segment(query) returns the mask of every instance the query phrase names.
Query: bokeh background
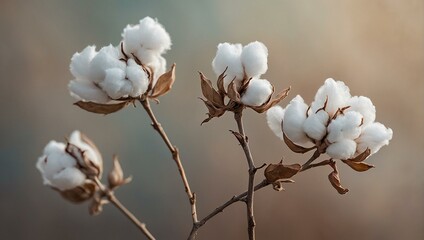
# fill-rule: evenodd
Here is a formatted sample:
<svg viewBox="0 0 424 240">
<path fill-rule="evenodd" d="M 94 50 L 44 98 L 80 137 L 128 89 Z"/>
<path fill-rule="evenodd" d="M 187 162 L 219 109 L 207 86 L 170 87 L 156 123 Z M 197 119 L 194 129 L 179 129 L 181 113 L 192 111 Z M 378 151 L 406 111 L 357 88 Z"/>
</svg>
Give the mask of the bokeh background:
<svg viewBox="0 0 424 240">
<path fill-rule="evenodd" d="M 201 218 L 235 194 L 245 191 L 247 183 L 247 167 L 242 151 L 228 130 L 236 127 L 230 113 L 200 127 L 206 110 L 201 101 L 197 69 L 214 79 L 211 64 L 218 43 L 226 41 L 246 44 L 255 40 L 263 41 L 269 48 L 269 69 L 264 77 L 272 81 L 278 91 L 292 85 L 291 98 L 300 93 L 308 102 L 312 101 L 315 92 L 327 77 L 343 80 L 351 89 L 351 94 L 370 96 L 377 108 L 377 120 L 394 129 L 394 137 L 390 144 L 368 160 L 377 168 L 359 174 L 344 166 L 340 166 L 342 182 L 351 191 L 342 197 L 331 187 L 327 179 L 330 168 L 315 169 L 295 177 L 296 183 L 286 186 L 286 192 L 276 192 L 269 188 L 261 190 L 256 196 L 257 239 L 424 239 L 424 161 L 422 152 L 424 147 L 424 2 L 420 0 L 360 0 L 342 1 L 334 0 L 298 1 L 281 0 L 259 1 L 198 1 L 194 0 L 174 1 L 35 1 L 3 0 L 0 4 L 0 97 L 1 103 L 0 132 L 0 239 L 137 239 L 141 237 L 137 229 L 112 206 L 106 206 L 102 214 L 95 217 L 88 216 L 86 204 L 76 205 L 63 201 L 57 193 L 44 186 L 34 164 L 49 139 L 63 140 L 74 128 L 83 131 L 95 141 L 103 153 L 108 170 L 112 154 L 119 154 L 126 174 L 135 176 L 132 183 L 118 190 L 117 194 L 124 204 L 145 222 L 158 239 L 185 239 L 191 228 L 189 205 L 176 169 L 165 146 L 149 125 L 149 120 L 140 107 L 127 109 L 107 117 L 85 112 L 72 105 L 73 99 L 68 95 L 67 84 L 72 77 L 68 69 L 72 54 L 90 44 L 102 45 L 119 43 L 122 29 L 129 23 L 135 24 L 145 16 L 156 17 L 166 28 L 173 40 L 173 49 L 166 54 L 168 63 L 177 62 L 177 80 L 171 93 L 163 97 L 154 110 L 174 143 L 178 145 L 191 184 L 198 197 L 198 210 Z M 304 162 L 310 155 L 295 155 L 275 137 L 266 124 L 265 116 L 247 110 L 245 122 L 256 164 L 278 162 L 283 155 L 287 162 Z M 245 205 L 238 202 L 200 229 L 199 239 L 246 239 Z"/>
</svg>

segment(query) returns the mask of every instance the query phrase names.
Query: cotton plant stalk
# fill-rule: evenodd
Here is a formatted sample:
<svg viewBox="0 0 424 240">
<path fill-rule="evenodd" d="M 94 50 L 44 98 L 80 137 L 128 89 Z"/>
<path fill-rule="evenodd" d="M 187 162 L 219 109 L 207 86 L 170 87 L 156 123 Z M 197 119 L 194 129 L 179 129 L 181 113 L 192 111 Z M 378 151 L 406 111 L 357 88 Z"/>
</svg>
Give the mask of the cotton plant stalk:
<svg viewBox="0 0 424 240">
<path fill-rule="evenodd" d="M 171 39 L 167 31 L 156 19 L 145 17 L 138 24 L 126 26 L 122 33 L 122 39 L 118 44 L 105 46 L 96 51 L 96 46 L 89 46 L 74 54 L 71 59 L 70 70 L 74 78 L 70 82 L 68 86 L 70 93 L 76 100 L 75 105 L 88 112 L 105 115 L 117 112 L 127 106 L 139 102 L 151 120 L 152 127 L 161 137 L 177 166 L 190 206 L 192 227 L 187 239 L 196 239 L 200 228 L 228 207 L 237 202 L 246 202 L 247 235 L 250 240 L 256 239 L 254 207 L 254 192 L 271 185 L 275 191 L 284 190 L 283 184 L 294 183 L 293 176 L 316 167 L 329 166 L 331 171 L 327 178 L 340 195 L 347 193 L 348 189 L 342 186 L 337 166 L 340 162 L 359 172 L 363 172 L 375 167 L 364 161 L 376 153 L 392 139 L 393 131 L 376 121 L 376 108 L 368 97 L 361 96 L 351 96 L 350 90 L 343 82 L 329 79 L 318 90 L 312 103 L 307 105 L 301 96 L 297 94 L 285 108 L 278 105 L 289 93 L 290 87 L 274 95 L 275 89 L 271 82 L 261 77 L 268 71 L 268 48 L 259 41 L 252 42 L 244 46 L 239 43 L 222 43 L 218 45 L 216 54 L 212 61 L 212 68 L 217 77 L 215 84 L 199 71 L 203 102 L 208 110 L 207 117 L 201 124 L 206 123 L 229 112 L 233 114 L 237 129 L 230 131 L 240 144 L 246 159 L 248 171 L 247 190 L 230 198 L 202 218 L 199 218 L 196 205 L 197 199 L 191 188 L 182 163 L 178 148 L 172 143 L 151 108 L 150 101 L 159 102 L 159 98 L 170 91 L 175 80 L 175 63 L 167 70 L 167 62 L 163 55 L 172 47 Z M 90 202 L 89 211 L 93 216 L 101 213 L 104 205 L 110 203 L 116 207 L 138 228 L 147 239 L 155 239 L 153 235 L 141 221 L 116 198 L 115 190 L 131 181 L 131 177 L 125 177 L 117 156 L 113 156 L 113 167 L 108 176 L 106 185 L 101 182 L 103 170 L 103 159 L 95 144 L 87 137 L 79 131 L 74 131 L 64 143 L 53 141 L 48 143 L 36 165 L 42 176 L 44 184 L 56 191 L 65 199 L 74 203 Z M 302 163 L 287 164 L 282 161 L 257 166 L 254 161 L 243 121 L 243 111 L 250 109 L 260 114 L 266 113 L 268 126 L 292 151 L 303 154 L 313 150 L 309 159 Z M 256 173 L 263 168 L 263 179 L 255 184 Z M 319 157 L 326 155 L 328 159 L 316 162 Z"/>
</svg>

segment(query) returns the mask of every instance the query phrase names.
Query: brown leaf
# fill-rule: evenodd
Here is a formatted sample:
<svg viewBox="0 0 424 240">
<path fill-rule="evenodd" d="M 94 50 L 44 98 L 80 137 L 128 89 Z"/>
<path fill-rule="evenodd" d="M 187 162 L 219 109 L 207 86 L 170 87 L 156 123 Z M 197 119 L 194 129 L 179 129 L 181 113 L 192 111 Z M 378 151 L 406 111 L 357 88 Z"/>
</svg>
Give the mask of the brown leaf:
<svg viewBox="0 0 424 240">
<path fill-rule="evenodd" d="M 201 89 L 203 94 L 205 98 L 216 106 L 218 107 L 222 107 L 224 106 L 224 102 L 223 95 L 220 95 L 213 87 L 211 81 L 204 76 L 203 73 L 199 72 L 201 80 Z"/>
<path fill-rule="evenodd" d="M 74 203 L 81 203 L 89 199 L 93 196 L 96 191 L 96 186 L 95 182 L 87 181 L 84 185 L 76 187 L 72 189 L 63 191 L 60 191 L 61 195 L 66 199 Z"/>
<path fill-rule="evenodd" d="M 114 104 L 103 104 L 91 102 L 77 101 L 79 102 L 74 103 L 74 105 L 76 105 L 81 108 L 89 112 L 101 114 L 108 114 L 116 112 L 128 105 L 129 101 L 122 102 Z"/>
<path fill-rule="evenodd" d="M 240 102 L 240 94 L 238 93 L 235 81 L 233 81 L 229 84 L 228 89 L 228 91 L 227 96 L 232 100 L 236 102 Z"/>
<path fill-rule="evenodd" d="M 286 179 L 290 178 L 298 173 L 301 169 L 301 165 L 297 164 L 285 165 L 281 163 L 277 163 L 279 164 L 270 164 L 264 171 L 265 178 L 270 182 L 275 182 L 281 179 Z"/>
<path fill-rule="evenodd" d="M 99 177 L 102 173 L 103 169 L 103 161 L 102 156 L 99 150 L 92 140 L 86 136 L 86 135 L 81 132 L 80 134 L 82 141 L 89 145 L 94 151 L 97 156 L 98 160 L 99 158 L 100 163 L 95 165 L 99 165 L 97 166 L 96 166 L 99 171 Z"/>
<path fill-rule="evenodd" d="M 334 163 L 330 165 L 334 170 L 328 176 L 328 178 L 332 186 L 337 190 L 339 194 L 344 194 L 348 192 L 349 190 L 346 188 L 342 187 L 340 180 L 339 174 L 336 167 L 335 163 Z"/>
<path fill-rule="evenodd" d="M 226 92 L 224 85 L 224 79 L 226 76 L 225 74 L 228 68 L 229 67 L 226 67 L 223 73 L 220 74 L 217 80 L 217 82 L 218 90 L 221 96 L 225 96 Z"/>
<path fill-rule="evenodd" d="M 204 103 L 208 109 L 209 111 L 208 116 L 209 117 L 202 121 L 201 125 L 209 121 L 213 118 L 222 116 L 225 112 L 226 111 L 225 108 L 218 108 L 216 107 L 210 102 L 201 98 L 200 98 Z"/>
<path fill-rule="evenodd" d="M 302 153 L 302 154 L 307 152 L 315 148 L 315 145 L 314 147 L 306 148 L 298 145 L 293 142 L 288 138 L 284 132 L 283 131 L 283 135 L 284 141 L 286 144 L 293 152 L 298 153 Z"/>
<path fill-rule="evenodd" d="M 153 88 L 152 92 L 150 96 L 152 98 L 156 98 L 165 94 L 170 91 L 175 80 L 175 70 L 176 64 L 174 63 L 169 71 L 161 75 L 158 79 L 155 86 Z"/>
<path fill-rule="evenodd" d="M 365 160 L 371 153 L 371 151 L 368 147 L 367 149 L 356 157 L 355 158 L 347 159 L 350 161 L 357 162 L 361 162 Z"/>
<path fill-rule="evenodd" d="M 342 161 L 356 171 L 361 172 L 366 171 L 372 168 L 374 168 L 374 166 L 364 162 L 356 162 L 349 160 L 342 160 Z"/>
<path fill-rule="evenodd" d="M 267 103 L 261 106 L 255 107 L 252 106 L 251 108 L 255 111 L 259 113 L 262 113 L 266 111 L 270 108 L 274 106 L 284 99 L 286 97 L 287 97 L 289 92 L 291 88 L 290 87 L 286 89 L 277 94 L 277 95 L 274 99 L 270 98 L 267 102 Z"/>
</svg>

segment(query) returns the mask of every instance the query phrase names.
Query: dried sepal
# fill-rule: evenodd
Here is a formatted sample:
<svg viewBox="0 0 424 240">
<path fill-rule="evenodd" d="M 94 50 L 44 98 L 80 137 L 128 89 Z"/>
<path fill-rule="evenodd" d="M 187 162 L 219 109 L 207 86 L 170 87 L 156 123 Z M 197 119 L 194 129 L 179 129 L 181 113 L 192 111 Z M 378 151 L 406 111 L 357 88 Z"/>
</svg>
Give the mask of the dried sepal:
<svg viewBox="0 0 424 240">
<path fill-rule="evenodd" d="M 269 164 L 265 170 L 264 171 L 265 178 L 270 182 L 273 183 L 278 181 L 282 179 L 288 179 L 292 177 L 298 173 L 301 169 L 301 165 L 297 164 L 285 165 L 281 163 L 277 163 L 279 164 Z"/>
<path fill-rule="evenodd" d="M 99 161 L 99 163 L 95 165 L 98 170 L 99 171 L 98 176 L 101 176 L 103 171 L 103 159 L 101 154 L 99 150 L 92 140 L 85 135 L 86 134 L 80 133 L 81 138 L 83 142 L 90 146 L 97 156 L 97 158 Z"/>
<path fill-rule="evenodd" d="M 84 151 L 83 151 L 75 145 L 68 142 L 66 146 L 66 147 L 65 151 L 75 159 L 80 170 L 89 177 L 98 177 L 101 175 L 102 169 L 102 164 L 98 165 L 99 164 L 96 164 L 87 157 Z"/>
<path fill-rule="evenodd" d="M 283 186 L 283 183 L 293 183 L 295 182 L 291 179 L 282 179 L 284 180 L 279 180 L 277 181 L 272 183 L 273 189 L 276 191 L 283 191 L 285 190 Z"/>
<path fill-rule="evenodd" d="M 227 96 L 232 100 L 238 103 L 239 101 L 240 103 L 240 95 L 238 91 L 237 92 L 237 87 L 235 81 L 233 80 L 229 85 L 228 87 L 228 91 Z"/>
<path fill-rule="evenodd" d="M 93 196 L 97 189 L 97 187 L 95 183 L 89 180 L 88 180 L 81 186 L 79 186 L 72 189 L 63 191 L 59 191 L 62 197 L 71 202 L 76 203 L 81 203 L 93 197 Z"/>
<path fill-rule="evenodd" d="M 333 169 L 333 173 L 332 171 L 328 176 L 328 178 L 332 186 L 337 190 L 339 194 L 344 194 L 348 192 L 349 191 L 348 189 L 343 187 L 341 184 L 338 170 L 337 169 L 335 162 L 330 163 L 330 165 Z"/>
<path fill-rule="evenodd" d="M 156 98 L 165 94 L 169 92 L 170 91 L 175 80 L 175 70 L 176 64 L 174 63 L 169 71 L 161 75 L 158 79 L 155 86 L 153 87 L 152 92 L 150 96 L 152 98 Z"/>
<path fill-rule="evenodd" d="M 209 112 L 207 114 L 208 116 L 209 117 L 202 121 L 201 125 L 209 121 L 213 118 L 222 116 L 225 112 L 226 111 L 225 108 L 218 108 L 214 106 L 211 102 L 204 99 L 200 98 L 204 103 L 208 109 Z"/>
<path fill-rule="evenodd" d="M 103 205 L 108 204 L 109 202 L 108 200 L 100 198 L 102 197 L 98 195 L 95 195 L 93 198 L 91 203 L 89 207 L 89 211 L 90 215 L 94 216 L 99 214 L 101 213 L 103 209 Z"/>
<path fill-rule="evenodd" d="M 124 179 L 124 176 L 122 168 L 119 162 L 119 160 L 117 156 L 114 156 L 113 161 L 113 167 L 108 176 L 109 188 L 112 189 L 128 183 L 132 180 L 132 177 L 129 177 Z"/>
<path fill-rule="evenodd" d="M 244 140 L 245 140 L 243 135 L 238 132 L 231 130 L 229 131 L 236 137 L 240 144 L 242 144 Z"/>
<path fill-rule="evenodd" d="M 199 72 L 201 81 L 201 88 L 203 96 L 210 102 L 215 106 L 220 108 L 224 107 L 224 95 L 222 95 L 215 90 L 212 85 L 212 82 L 203 75 L 203 73 Z"/>
<path fill-rule="evenodd" d="M 253 110 L 259 113 L 261 113 L 265 112 L 272 107 L 276 105 L 286 97 L 287 97 L 291 87 L 290 87 L 286 89 L 277 94 L 275 98 L 272 98 L 272 94 L 270 97 L 268 101 L 262 105 L 257 107 L 253 106 L 250 106 Z M 273 91 L 274 93 L 274 88 Z"/>
<path fill-rule="evenodd" d="M 366 150 L 354 158 L 348 159 L 349 161 L 356 162 L 362 162 L 371 155 L 371 151 L 368 147 Z"/>
<path fill-rule="evenodd" d="M 224 85 L 224 79 L 226 76 L 225 74 L 228 68 L 227 66 L 224 71 L 224 72 L 221 73 L 218 77 L 217 81 L 218 91 L 220 94 L 220 95 L 224 97 L 226 95 L 226 91 Z"/>
<path fill-rule="evenodd" d="M 126 101 L 113 104 L 103 104 L 91 102 L 79 101 L 73 104 L 89 112 L 100 114 L 105 114 L 105 115 L 116 112 L 122 109 L 128 105 L 131 101 Z"/>
<path fill-rule="evenodd" d="M 316 148 L 315 146 L 308 148 L 303 147 L 296 144 L 289 139 L 283 131 L 283 137 L 284 141 L 286 144 L 293 152 L 298 153 L 302 153 L 302 154 L 307 152 L 311 150 Z"/>
<path fill-rule="evenodd" d="M 364 162 L 356 162 L 349 160 L 342 160 L 342 161 L 354 170 L 359 172 L 363 172 L 368 170 L 375 167 L 374 166 L 374 165 L 369 164 Z"/>
</svg>

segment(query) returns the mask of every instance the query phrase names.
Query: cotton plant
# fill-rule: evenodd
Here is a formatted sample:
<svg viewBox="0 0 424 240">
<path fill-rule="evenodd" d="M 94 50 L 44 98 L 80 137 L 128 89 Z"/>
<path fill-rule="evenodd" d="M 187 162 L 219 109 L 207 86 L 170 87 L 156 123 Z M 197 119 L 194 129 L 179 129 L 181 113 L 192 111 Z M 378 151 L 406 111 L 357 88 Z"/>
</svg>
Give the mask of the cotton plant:
<svg viewBox="0 0 424 240">
<path fill-rule="evenodd" d="M 333 159 L 340 160 L 355 170 L 360 172 L 368 170 L 374 166 L 363 161 L 370 156 L 376 153 L 392 139 L 393 130 L 376 121 L 376 109 L 369 97 L 359 96 L 351 96 L 349 88 L 341 81 L 336 81 L 330 78 L 318 90 L 312 103 L 308 106 L 299 94 L 285 107 L 275 106 L 267 111 L 267 117 L 268 125 L 278 138 L 283 140 L 290 149 L 297 153 L 305 153 L 315 149 L 314 155 L 303 169 L 307 168 L 312 162 L 322 154 L 328 155 L 330 159 L 323 162 L 332 166 L 334 170 L 329 177 L 332 184 L 342 195 L 348 191 L 340 185 L 337 168 Z"/>
<path fill-rule="evenodd" d="M 274 97 L 274 86 L 262 76 L 268 71 L 268 49 L 262 42 L 254 41 L 244 46 L 239 43 L 218 43 L 216 54 L 212 61 L 212 68 L 217 77 L 216 86 L 199 71 L 203 101 L 208 110 L 207 117 L 202 124 L 228 113 L 233 114 L 237 129 L 230 130 L 240 144 L 246 159 L 248 172 L 248 186 L 245 192 L 233 196 L 202 218 L 198 216 L 196 195 L 192 190 L 182 162 L 178 148 L 173 144 L 153 112 L 150 101 L 159 102 L 158 98 L 170 91 L 175 80 L 175 64 L 167 71 L 166 60 L 163 56 L 171 47 L 171 39 L 165 28 L 155 19 L 146 16 L 136 25 L 128 25 L 123 29 L 122 39 L 118 44 L 105 46 L 97 50 L 95 46 L 89 46 L 71 56 L 70 71 L 74 78 L 68 85 L 70 93 L 77 101 L 75 105 L 87 111 L 98 114 L 109 114 L 120 110 L 131 103 L 135 105 L 139 102 L 151 120 L 151 125 L 161 138 L 169 151 L 176 166 L 190 206 L 192 227 L 187 239 L 196 239 L 200 228 L 228 207 L 237 202 L 246 202 L 248 239 L 256 239 L 255 227 L 254 200 L 255 192 L 270 185 L 277 191 L 284 190 L 283 184 L 293 183 L 292 177 L 301 172 L 320 166 L 330 166 L 333 170 L 328 177 L 331 183 L 342 195 L 348 191 L 340 185 L 340 179 L 336 164 L 338 159 L 357 171 L 366 171 L 374 166 L 364 162 L 369 156 L 378 152 L 381 147 L 388 144 L 392 137 L 393 131 L 376 121 L 375 107 L 369 98 L 361 96 L 351 96 L 349 89 L 343 82 L 328 79 L 318 91 L 313 102 L 308 106 L 298 94 L 284 109 L 278 105 L 289 93 L 290 87 L 282 91 Z M 132 180 L 125 177 L 117 156 L 113 156 L 113 166 L 107 177 L 107 185 L 101 182 L 103 170 L 103 159 L 95 144 L 85 135 L 75 130 L 64 143 L 53 141 L 48 143 L 36 165 L 41 174 L 44 184 L 56 191 L 67 200 L 76 203 L 90 202 L 89 211 L 93 216 L 101 213 L 104 205 L 110 203 L 119 209 L 142 233 L 148 239 L 156 239 L 147 228 L 146 224 L 142 222 L 117 199 L 114 191 Z M 302 153 L 315 150 L 314 154 L 303 164 L 267 163 L 257 166 L 254 161 L 243 121 L 243 113 L 244 109 L 251 109 L 260 114 L 266 112 L 267 121 L 270 128 L 293 152 Z M 255 182 L 257 172 L 263 168 L 264 177 L 259 183 Z M 314 164 L 317 158 L 324 154 L 331 158 Z"/>
</svg>

